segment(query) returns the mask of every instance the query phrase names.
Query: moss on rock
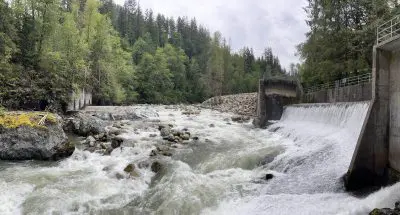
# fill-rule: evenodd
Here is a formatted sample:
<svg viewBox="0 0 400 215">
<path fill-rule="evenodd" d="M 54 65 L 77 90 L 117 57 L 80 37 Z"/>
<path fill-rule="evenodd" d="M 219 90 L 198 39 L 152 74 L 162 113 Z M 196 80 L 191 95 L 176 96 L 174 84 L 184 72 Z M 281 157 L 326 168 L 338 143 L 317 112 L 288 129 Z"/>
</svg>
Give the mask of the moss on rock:
<svg viewBox="0 0 400 215">
<path fill-rule="evenodd" d="M 46 124 L 54 124 L 58 121 L 55 115 L 50 113 L 40 112 L 6 112 L 2 115 L 0 115 L 0 126 L 6 128 L 17 128 L 22 126 L 26 126 L 36 128 L 46 128 Z M 44 116 L 46 116 L 44 124 L 40 125 L 39 123 L 40 121 Z"/>
</svg>

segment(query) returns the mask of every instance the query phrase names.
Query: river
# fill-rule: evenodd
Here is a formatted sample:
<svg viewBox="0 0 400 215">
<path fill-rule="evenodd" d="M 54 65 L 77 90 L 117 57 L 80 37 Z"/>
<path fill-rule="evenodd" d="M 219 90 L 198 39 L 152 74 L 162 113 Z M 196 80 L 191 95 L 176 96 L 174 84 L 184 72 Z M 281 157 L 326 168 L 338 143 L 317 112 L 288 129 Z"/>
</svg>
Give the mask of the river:
<svg viewBox="0 0 400 215">
<path fill-rule="evenodd" d="M 355 103 L 350 105 L 322 107 L 293 107 L 286 109 L 281 121 L 277 122 L 268 129 L 255 129 L 250 122 L 246 123 L 231 122 L 231 114 L 203 109 L 199 115 L 183 115 L 181 110 L 162 106 L 143 106 L 156 112 L 160 115 L 143 121 L 135 121 L 130 126 L 131 132 L 124 134 L 133 144 L 115 149 L 109 157 L 77 149 L 71 157 L 57 162 L 0 162 L 0 214 L 181 214 L 366 214 L 376 207 L 393 207 L 395 201 L 400 199 L 400 184 L 395 184 L 364 197 L 357 197 L 345 192 L 341 178 L 347 170 L 355 146 L 356 134 L 360 129 L 368 107 L 368 103 Z M 146 165 L 137 169 L 140 177 L 118 179 L 117 174 L 124 174 L 123 169 L 130 163 L 138 164 L 148 160 L 156 142 L 161 141 L 161 137 L 148 137 L 152 134 L 159 134 L 157 127 L 147 122 L 159 120 L 163 123 L 172 124 L 178 129 L 186 128 L 199 139 L 176 149 L 172 157 L 161 157 L 162 161 L 165 165 L 165 171 L 157 175 Z M 273 178 L 268 181 L 264 179 L 267 173 L 274 174 Z"/>
</svg>

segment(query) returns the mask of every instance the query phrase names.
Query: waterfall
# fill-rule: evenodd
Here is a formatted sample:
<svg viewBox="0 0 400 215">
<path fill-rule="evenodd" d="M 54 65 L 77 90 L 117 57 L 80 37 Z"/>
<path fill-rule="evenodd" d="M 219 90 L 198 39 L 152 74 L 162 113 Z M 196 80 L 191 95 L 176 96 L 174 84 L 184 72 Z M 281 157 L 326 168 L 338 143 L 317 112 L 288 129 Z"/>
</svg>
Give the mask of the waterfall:
<svg viewBox="0 0 400 215">
<path fill-rule="evenodd" d="M 332 128 L 339 129 L 343 133 L 348 134 L 351 141 L 355 140 L 356 142 L 359 135 L 367 113 L 370 104 L 369 100 L 368 102 L 342 103 L 306 104 L 287 106 L 284 111 L 281 120 L 281 125 L 288 125 L 293 128 L 297 128 L 298 132 L 306 132 L 310 134 L 309 132 L 305 131 L 303 126 L 307 125 L 307 128 L 313 129 L 313 131 L 317 130 L 316 135 L 326 133 L 324 129 L 331 131 Z M 353 145 L 355 144 L 349 140 L 346 144 Z"/>
<path fill-rule="evenodd" d="M 368 102 L 359 102 L 355 103 L 313 104 L 294 105 L 286 107 L 280 120 L 269 128 L 289 140 L 285 144 L 287 150 L 270 164 L 270 168 L 280 172 L 284 172 L 292 174 L 292 178 L 298 178 L 300 182 L 284 188 L 273 188 L 271 192 L 275 192 L 278 190 L 281 192 L 302 193 L 306 192 L 311 193 L 324 191 L 331 192 L 343 189 L 343 184 L 340 179 L 347 171 L 359 137 L 370 103 Z M 316 177 L 306 181 L 300 179 L 304 177 L 306 178 L 311 175 Z"/>
</svg>

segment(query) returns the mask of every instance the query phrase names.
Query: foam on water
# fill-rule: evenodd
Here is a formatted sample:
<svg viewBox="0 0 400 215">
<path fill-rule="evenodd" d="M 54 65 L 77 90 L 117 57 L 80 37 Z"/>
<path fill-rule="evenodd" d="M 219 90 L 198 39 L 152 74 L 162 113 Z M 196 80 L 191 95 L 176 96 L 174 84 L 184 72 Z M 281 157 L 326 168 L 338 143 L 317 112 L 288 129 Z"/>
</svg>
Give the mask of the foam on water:
<svg viewBox="0 0 400 215">
<path fill-rule="evenodd" d="M 0 189 L 2 194 L 0 196 L 0 214 L 20 214 L 21 212 L 20 207 L 23 202 L 23 199 L 26 198 L 33 189 L 33 186 L 27 183 L 26 184 L 22 183 L 17 183 L 7 182 L 3 180 L 0 180 Z"/>
<path fill-rule="evenodd" d="M 273 160 L 266 167 L 280 173 L 267 184 L 259 188 L 261 195 L 251 195 L 243 198 L 224 200 L 217 208 L 205 210 L 204 214 L 263 214 L 267 211 L 271 214 L 292 214 L 294 210 L 298 214 L 351 214 L 366 213 L 373 204 L 363 204 L 362 200 L 353 197 L 344 192 L 341 178 L 347 170 L 369 106 L 369 102 L 359 103 L 325 104 L 301 105 L 286 107 L 281 120 L 268 128 L 274 131 L 281 137 L 279 142 L 287 149 Z"/>
<path fill-rule="evenodd" d="M 188 214 L 366 214 L 375 207 L 391 207 L 400 196 L 400 184 L 380 190 L 363 199 L 354 197 L 345 192 L 340 178 L 347 170 L 369 103 L 363 102 L 350 104 L 293 106 L 286 109 L 281 120 L 277 122 L 267 130 L 253 128 L 250 122 L 241 124 L 230 121 L 232 115 L 209 110 L 202 110 L 200 115 L 184 115 L 179 108 L 159 106 L 149 106 L 135 107 L 141 116 L 147 116 L 150 120 L 134 122 L 125 136 L 131 142 L 112 152 L 111 156 L 105 156 L 78 150 L 69 158 L 57 163 L 0 163 L 0 214 Z M 157 125 L 154 121 L 175 125 L 179 129 L 188 128 L 192 136 L 198 136 L 200 140 L 177 148 L 172 158 L 166 157 L 160 159 L 166 166 L 161 178 L 150 171 L 150 167 L 137 168 L 141 177 L 117 180 L 116 174 L 125 174 L 123 170 L 127 164 L 146 161 L 157 143 L 163 142 L 161 137 L 149 138 L 149 134 L 158 134 Z M 274 173 L 274 178 L 268 181 L 262 179 L 266 173 Z"/>
<path fill-rule="evenodd" d="M 290 140 L 286 145 L 287 150 L 271 163 L 269 167 L 292 175 L 291 180 L 298 179 L 299 181 L 294 187 L 282 188 L 288 192 L 294 193 L 330 191 L 337 191 L 341 186 L 339 179 L 346 171 L 349 166 L 369 105 L 369 101 L 359 103 L 348 103 L 313 105 L 302 105 L 287 107 L 282 117 L 281 121 L 271 126 L 271 129 L 278 129 L 277 133 Z M 311 178 L 307 180 L 300 180 L 303 178 Z"/>
</svg>

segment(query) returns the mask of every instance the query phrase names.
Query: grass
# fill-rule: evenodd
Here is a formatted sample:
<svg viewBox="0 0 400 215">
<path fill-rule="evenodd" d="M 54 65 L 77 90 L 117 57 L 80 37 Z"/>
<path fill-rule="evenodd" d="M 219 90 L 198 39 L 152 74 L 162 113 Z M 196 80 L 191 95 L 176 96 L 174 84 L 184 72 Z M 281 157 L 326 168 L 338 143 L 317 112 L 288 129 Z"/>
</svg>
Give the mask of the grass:
<svg viewBox="0 0 400 215">
<path fill-rule="evenodd" d="M 46 118 L 45 122 L 43 125 L 39 125 L 39 122 L 47 113 L 43 112 L 5 112 L 5 110 L 2 114 L 0 110 L 0 126 L 7 128 L 17 128 L 23 126 L 27 126 L 37 128 L 46 128 L 46 125 L 51 124 L 53 124 L 57 122 L 57 120 L 54 114 L 48 113 L 48 114 Z"/>
</svg>

